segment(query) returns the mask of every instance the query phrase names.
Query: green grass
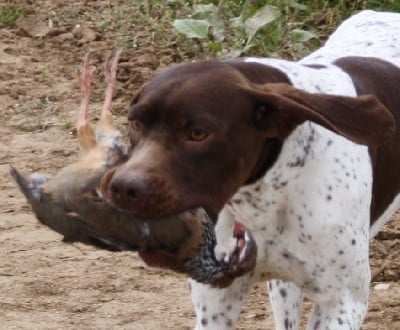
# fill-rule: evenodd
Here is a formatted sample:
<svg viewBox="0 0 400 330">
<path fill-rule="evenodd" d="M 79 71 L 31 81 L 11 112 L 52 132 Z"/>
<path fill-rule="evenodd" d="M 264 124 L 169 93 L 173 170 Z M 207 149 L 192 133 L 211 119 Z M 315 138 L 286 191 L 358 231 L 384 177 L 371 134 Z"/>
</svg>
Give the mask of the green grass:
<svg viewBox="0 0 400 330">
<path fill-rule="evenodd" d="M 0 8 L 0 25 L 10 25 L 16 21 L 21 15 L 22 13 L 20 10 L 12 8 L 10 5 L 6 4 L 7 5 L 2 5 Z"/>
</svg>

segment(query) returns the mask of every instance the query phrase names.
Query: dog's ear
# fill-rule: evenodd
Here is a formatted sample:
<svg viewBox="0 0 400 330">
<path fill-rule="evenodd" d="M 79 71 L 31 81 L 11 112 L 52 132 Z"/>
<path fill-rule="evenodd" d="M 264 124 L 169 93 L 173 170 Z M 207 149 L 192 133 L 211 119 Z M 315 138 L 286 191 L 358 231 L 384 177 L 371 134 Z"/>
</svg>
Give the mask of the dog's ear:
<svg viewBox="0 0 400 330">
<path fill-rule="evenodd" d="M 250 91 L 257 105 L 254 114 L 253 121 L 257 129 L 264 131 L 268 137 L 286 137 L 297 126 L 305 121 L 312 121 L 357 143 L 372 146 L 376 146 L 383 143 L 394 135 L 396 128 L 394 117 L 387 108 L 372 95 L 365 95 L 357 97 L 352 97 L 323 94 L 312 94 L 296 88 L 288 84 L 271 83 L 263 85 L 253 86 Z"/>
<path fill-rule="evenodd" d="M 140 88 L 133 97 L 130 103 L 130 107 L 131 107 L 137 103 L 143 92 L 143 91 L 147 85 L 148 83 L 145 84 L 140 87 Z"/>
</svg>

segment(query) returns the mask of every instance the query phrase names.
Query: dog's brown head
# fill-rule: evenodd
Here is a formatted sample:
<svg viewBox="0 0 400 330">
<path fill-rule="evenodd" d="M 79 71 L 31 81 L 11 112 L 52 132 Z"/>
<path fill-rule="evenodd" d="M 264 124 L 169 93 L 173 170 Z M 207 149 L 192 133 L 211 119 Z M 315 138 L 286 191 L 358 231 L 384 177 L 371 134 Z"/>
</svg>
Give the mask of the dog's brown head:
<svg viewBox="0 0 400 330">
<path fill-rule="evenodd" d="M 205 61 L 179 65 L 166 70 L 146 85 L 134 99 L 129 111 L 131 150 L 129 160 L 105 175 L 102 184 L 103 194 L 110 203 L 135 215 L 154 217 L 159 217 L 180 212 L 187 209 L 202 206 L 214 220 L 223 206 L 240 187 L 257 179 L 272 165 L 278 156 L 284 140 L 296 126 L 307 120 L 311 120 L 359 143 L 374 145 L 393 135 L 395 129 L 393 119 L 388 110 L 372 96 L 346 97 L 318 94 L 310 94 L 292 87 L 286 75 L 278 70 L 255 63 Z"/>
</svg>

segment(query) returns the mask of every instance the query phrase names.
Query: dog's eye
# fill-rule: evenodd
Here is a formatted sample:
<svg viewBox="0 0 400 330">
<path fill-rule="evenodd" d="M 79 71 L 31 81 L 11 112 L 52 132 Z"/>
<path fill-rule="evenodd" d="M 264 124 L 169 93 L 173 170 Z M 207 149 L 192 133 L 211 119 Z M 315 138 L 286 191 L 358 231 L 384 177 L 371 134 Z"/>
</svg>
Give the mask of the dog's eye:
<svg viewBox="0 0 400 330">
<path fill-rule="evenodd" d="M 131 128 L 136 131 L 140 131 L 141 129 L 140 123 L 136 120 L 131 120 L 130 123 Z"/>
<path fill-rule="evenodd" d="M 275 128 L 277 121 L 277 111 L 275 111 L 272 107 L 268 107 L 268 106 L 264 104 L 259 104 L 256 108 L 253 114 L 253 122 L 256 128 L 261 131 L 271 130 L 271 129 Z"/>
<path fill-rule="evenodd" d="M 202 129 L 195 128 L 190 131 L 189 138 L 190 140 L 198 142 L 203 141 L 208 137 L 209 133 L 206 131 Z"/>
</svg>

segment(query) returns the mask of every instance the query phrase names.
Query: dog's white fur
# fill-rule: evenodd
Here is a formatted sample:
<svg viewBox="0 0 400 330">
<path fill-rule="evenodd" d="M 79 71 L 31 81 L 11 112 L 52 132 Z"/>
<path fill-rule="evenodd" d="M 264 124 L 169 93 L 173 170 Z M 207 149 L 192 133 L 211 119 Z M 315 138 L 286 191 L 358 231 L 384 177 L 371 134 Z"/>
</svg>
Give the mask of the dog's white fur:
<svg viewBox="0 0 400 330">
<path fill-rule="evenodd" d="M 250 186 L 243 187 L 223 210 L 217 223 L 217 237 L 222 246 L 231 239 L 234 219 L 244 223 L 254 236 L 258 245 L 258 259 L 255 271 L 235 280 L 231 286 L 225 289 L 216 289 L 191 281 L 192 297 L 197 317 L 196 329 L 230 329 L 234 328 L 249 289 L 256 281 L 275 279 L 269 282 L 269 293 L 277 329 L 298 329 L 300 309 L 304 295 L 315 303 L 307 329 L 359 329 L 367 312 L 370 279 L 369 256 L 369 241 L 389 219 L 393 212 L 400 207 L 399 195 L 370 230 L 370 211 L 372 176 L 371 162 L 367 147 L 356 144 L 313 123 L 307 122 L 295 129 L 286 140 L 278 160 L 262 179 Z M 355 96 L 356 92 L 350 76 L 332 64 L 334 60 L 347 56 L 379 57 L 400 67 L 400 14 L 364 11 L 346 20 L 329 39 L 325 46 L 298 62 L 273 59 L 248 58 L 247 61 L 256 62 L 275 67 L 287 74 L 295 87 L 314 92 Z M 327 67 L 319 70 L 304 66 L 308 64 L 321 64 Z M 301 159 L 305 164 L 301 167 L 291 167 L 287 165 Z M 240 199 L 241 203 L 234 202 Z"/>
</svg>

